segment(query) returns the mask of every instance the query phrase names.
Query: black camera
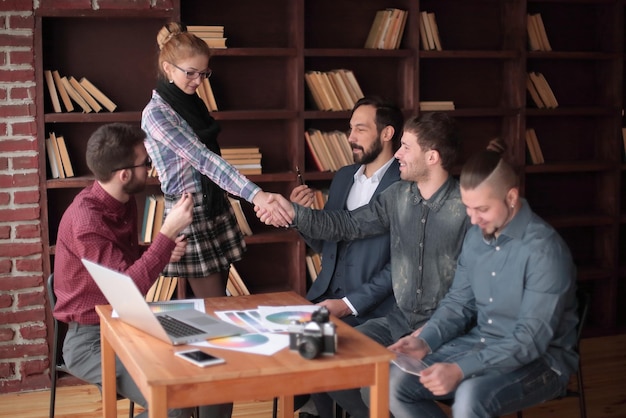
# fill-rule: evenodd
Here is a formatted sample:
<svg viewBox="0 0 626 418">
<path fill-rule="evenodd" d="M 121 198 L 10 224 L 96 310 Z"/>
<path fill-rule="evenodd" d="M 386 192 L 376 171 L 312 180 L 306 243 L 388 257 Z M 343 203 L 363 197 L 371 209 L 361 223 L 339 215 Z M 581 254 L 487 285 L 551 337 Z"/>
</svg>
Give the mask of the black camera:
<svg viewBox="0 0 626 418">
<path fill-rule="evenodd" d="M 292 320 L 288 328 L 290 343 L 290 349 L 299 352 L 301 356 L 308 359 L 312 359 L 320 355 L 334 355 L 337 350 L 337 342 L 336 325 L 329 321 L 330 313 L 326 307 L 322 307 L 313 313 L 309 322 L 304 322 Z"/>
</svg>

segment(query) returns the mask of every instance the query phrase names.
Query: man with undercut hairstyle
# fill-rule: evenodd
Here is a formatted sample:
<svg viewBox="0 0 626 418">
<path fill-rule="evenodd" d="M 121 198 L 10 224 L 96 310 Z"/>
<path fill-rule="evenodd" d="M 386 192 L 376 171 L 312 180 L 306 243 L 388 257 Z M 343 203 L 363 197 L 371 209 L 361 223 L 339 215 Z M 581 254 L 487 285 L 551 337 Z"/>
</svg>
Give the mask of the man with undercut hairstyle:
<svg viewBox="0 0 626 418">
<path fill-rule="evenodd" d="M 498 151 L 488 150 L 476 155 L 465 163 L 460 176 L 461 198 L 473 225 L 466 235 L 451 288 L 423 328 L 391 345 L 390 349 L 424 361 L 429 367 L 422 372 L 420 377 L 406 373 L 392 365 L 390 373 L 390 408 L 394 418 L 425 417 L 447 417 L 435 400 L 454 399 L 452 411 L 454 417 L 489 417 L 506 415 L 564 394 L 570 376 L 577 368 L 578 358 L 574 348 L 576 341 L 577 311 L 575 278 L 576 273 L 569 249 L 555 230 L 532 211 L 527 201 L 520 196 L 518 178 L 512 166 L 502 159 Z"/>
</svg>

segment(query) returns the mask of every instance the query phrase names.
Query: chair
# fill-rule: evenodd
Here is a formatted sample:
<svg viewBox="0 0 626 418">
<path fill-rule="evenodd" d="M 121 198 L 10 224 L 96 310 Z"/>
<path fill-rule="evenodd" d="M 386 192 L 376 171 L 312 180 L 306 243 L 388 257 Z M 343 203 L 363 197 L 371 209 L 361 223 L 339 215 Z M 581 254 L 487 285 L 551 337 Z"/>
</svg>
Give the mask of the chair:
<svg viewBox="0 0 626 418">
<path fill-rule="evenodd" d="M 58 378 L 60 373 L 71 374 L 64 362 L 61 354 L 64 338 L 68 328 L 67 324 L 58 320 L 52 315 L 57 299 L 54 290 L 54 272 L 48 277 L 47 284 L 47 290 L 49 298 L 50 308 L 50 313 L 53 319 L 54 330 L 53 341 L 53 349 L 50 368 L 51 380 L 51 385 L 50 406 L 49 417 L 54 418 L 55 412 L 56 388 Z M 129 412 L 129 418 L 133 418 L 134 414 L 134 402 L 130 401 Z"/>
<path fill-rule="evenodd" d="M 576 373 L 576 379 L 577 381 L 576 390 L 568 389 L 564 395 L 545 402 L 555 402 L 565 398 L 569 398 L 574 397 L 578 398 L 579 404 L 579 416 L 582 418 L 586 418 L 586 407 L 583 378 L 582 363 L 580 356 L 580 343 L 583 329 L 587 320 L 591 297 L 589 293 L 579 288 L 577 293 L 579 321 L 576 332 L 576 336 L 577 336 L 575 349 L 579 355 L 578 371 Z M 523 418 L 523 411 L 517 411 L 517 418 Z"/>
</svg>

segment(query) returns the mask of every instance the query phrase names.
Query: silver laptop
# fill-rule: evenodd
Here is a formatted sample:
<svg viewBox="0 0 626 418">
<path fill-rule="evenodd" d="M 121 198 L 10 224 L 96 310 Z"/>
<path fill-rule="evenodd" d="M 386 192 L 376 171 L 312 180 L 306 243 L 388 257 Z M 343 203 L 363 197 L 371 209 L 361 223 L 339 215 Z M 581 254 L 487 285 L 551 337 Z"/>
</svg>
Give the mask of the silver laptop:
<svg viewBox="0 0 626 418">
<path fill-rule="evenodd" d="M 86 259 L 81 259 L 84 265 L 121 320 L 157 338 L 176 345 L 228 336 L 243 334 L 247 332 L 246 330 L 194 309 L 175 310 L 157 313 L 152 312 L 148 304 L 133 281 L 129 276 L 102 266 Z"/>
</svg>

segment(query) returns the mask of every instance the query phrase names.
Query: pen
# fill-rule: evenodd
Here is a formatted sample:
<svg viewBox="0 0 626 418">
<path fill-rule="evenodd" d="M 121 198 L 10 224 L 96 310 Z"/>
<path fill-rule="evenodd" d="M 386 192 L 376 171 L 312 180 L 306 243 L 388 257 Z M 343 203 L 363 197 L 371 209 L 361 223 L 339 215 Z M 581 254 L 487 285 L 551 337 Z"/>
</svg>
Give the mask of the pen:
<svg viewBox="0 0 626 418">
<path fill-rule="evenodd" d="M 305 185 L 305 183 L 302 175 L 300 170 L 298 166 L 296 166 L 296 170 L 298 181 L 300 185 Z"/>
</svg>

